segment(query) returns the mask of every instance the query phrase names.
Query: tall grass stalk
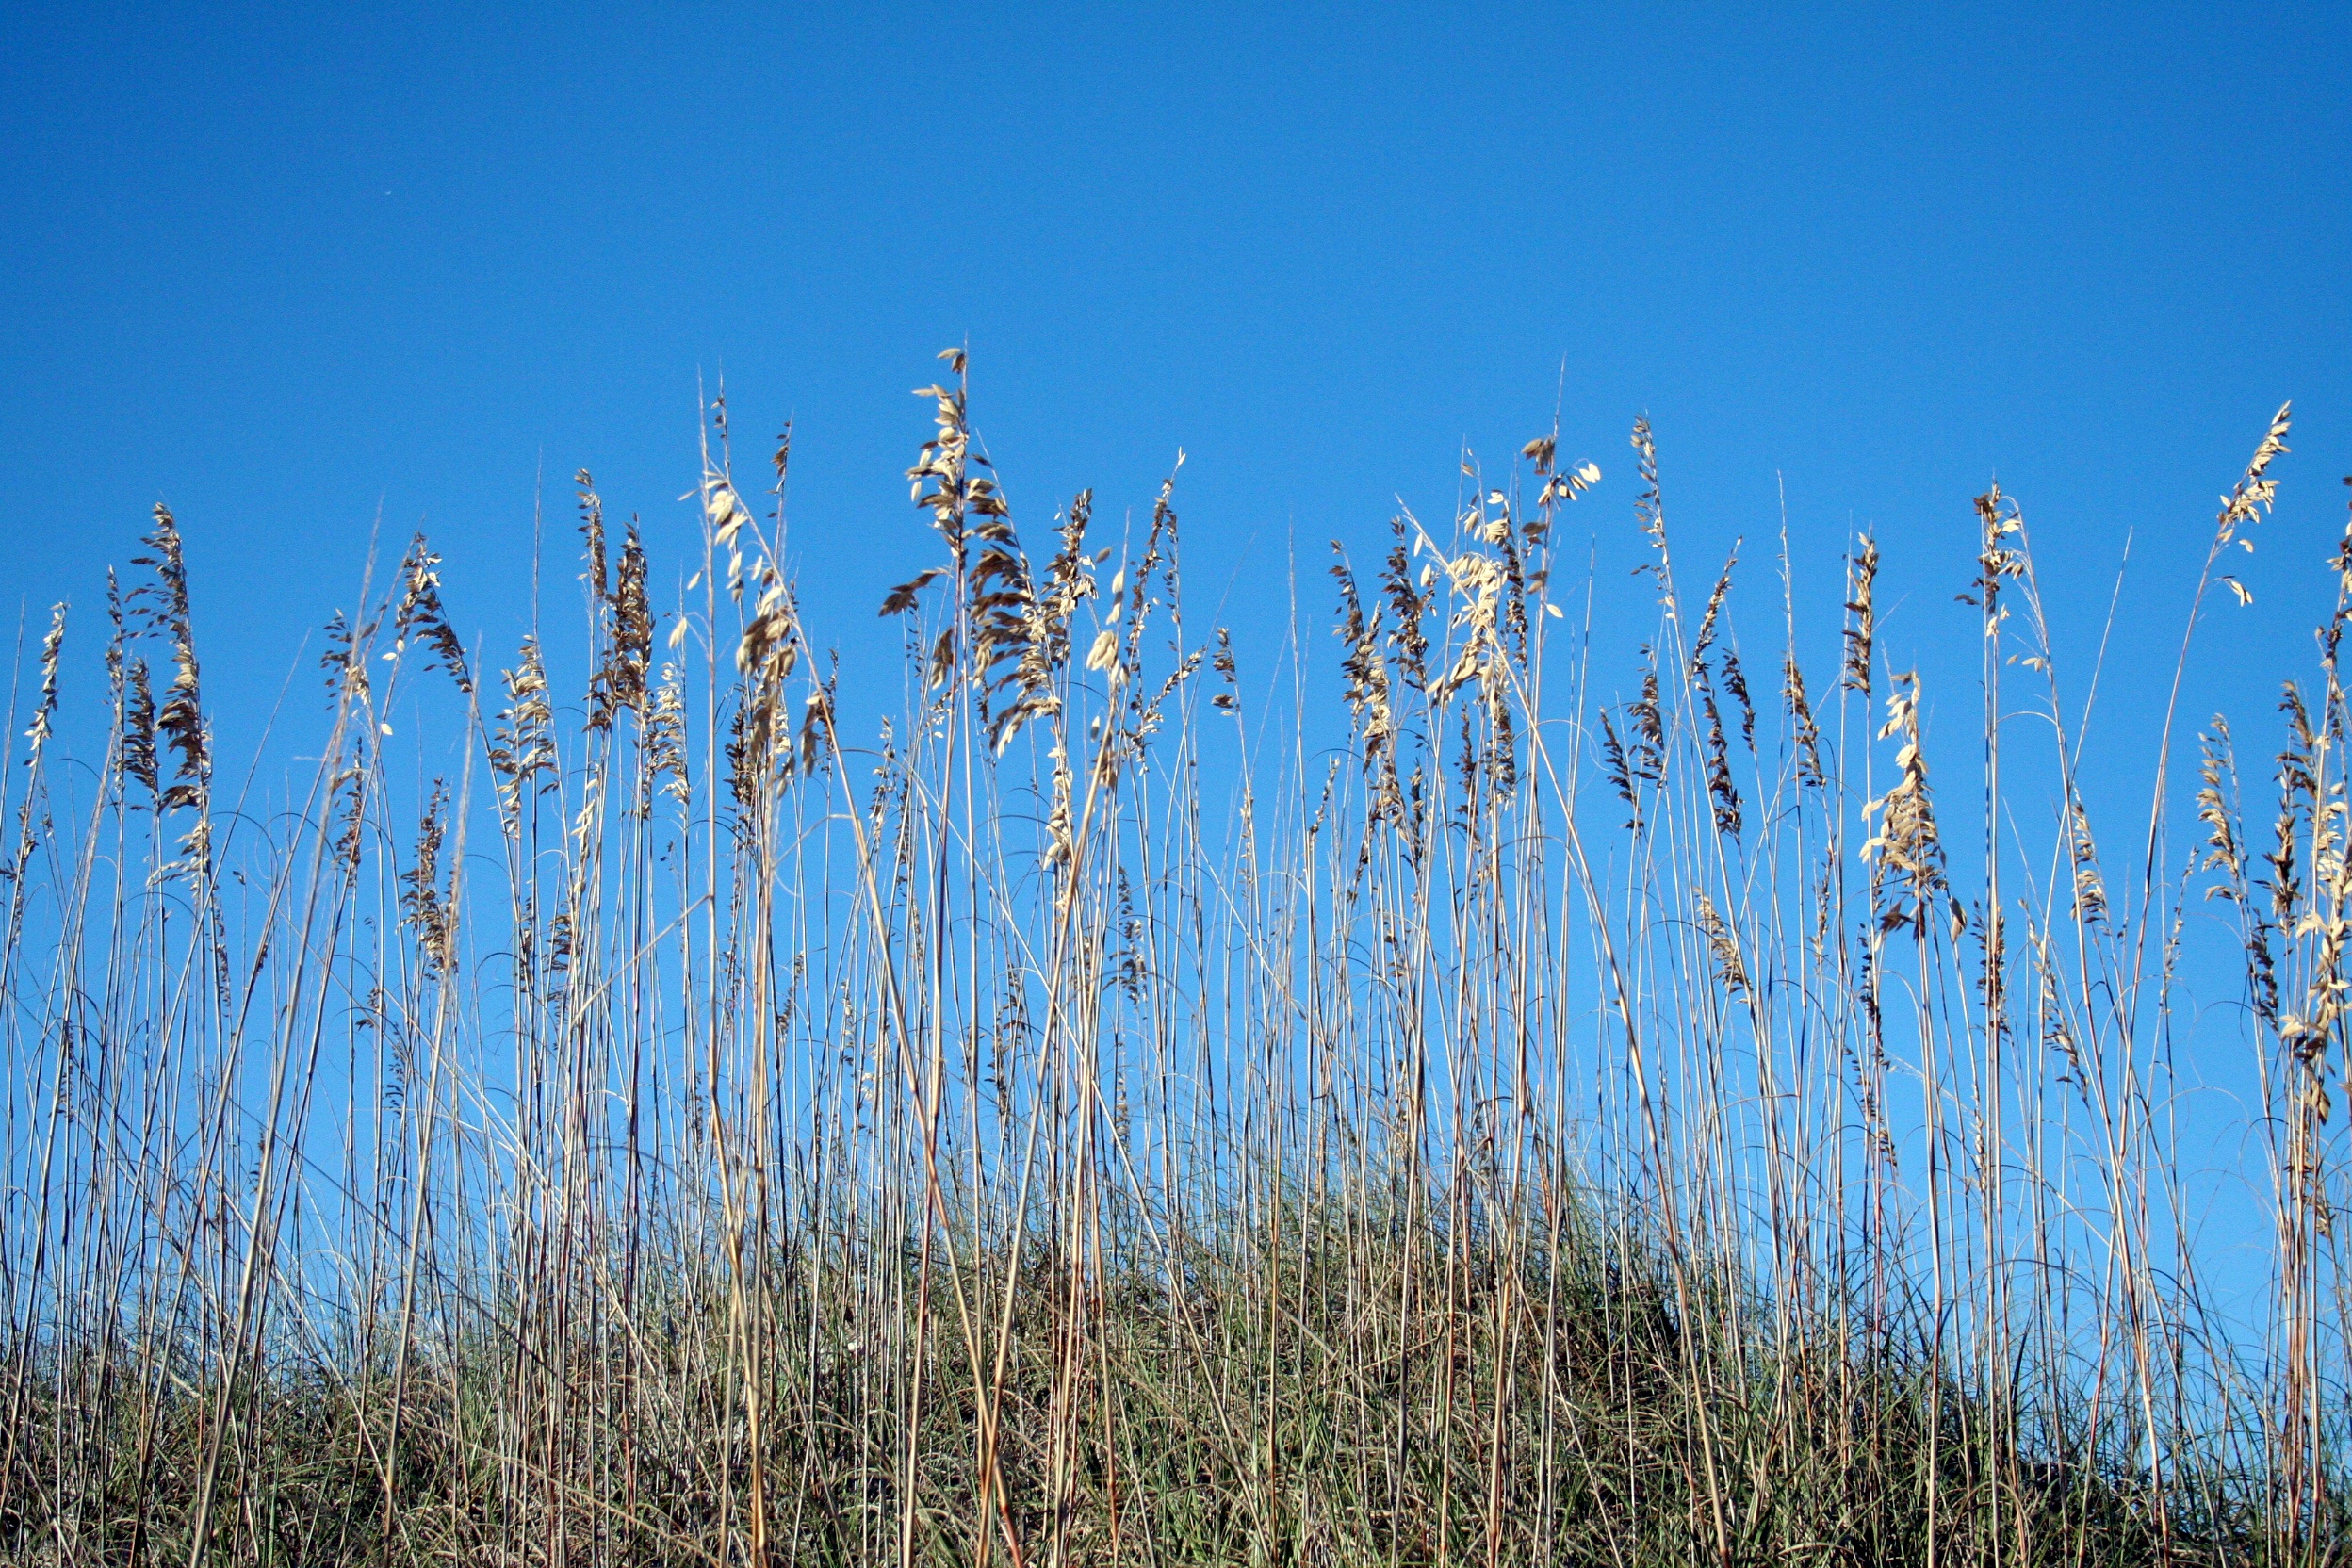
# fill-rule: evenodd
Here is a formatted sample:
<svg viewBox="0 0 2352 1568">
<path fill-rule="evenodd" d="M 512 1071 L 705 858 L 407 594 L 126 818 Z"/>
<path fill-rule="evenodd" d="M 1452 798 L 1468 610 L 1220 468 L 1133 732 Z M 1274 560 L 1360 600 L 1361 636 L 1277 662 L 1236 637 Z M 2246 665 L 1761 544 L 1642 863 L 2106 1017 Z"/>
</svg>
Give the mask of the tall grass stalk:
<svg viewBox="0 0 2352 1568">
<path fill-rule="evenodd" d="M 2331 1084 L 2346 1070 L 2343 633 L 2352 612 L 2352 533 L 2313 683 L 2286 689 L 2271 828 L 2249 831 L 2228 724 L 2200 735 L 2194 851 L 2167 830 L 2174 709 L 2152 762 L 2144 853 L 2111 877 L 2083 747 L 2020 508 L 1996 486 L 1975 500 L 1982 727 L 1976 746 L 1931 734 L 1923 684 L 1882 645 L 1874 539 L 1853 542 L 1841 626 L 1800 624 L 1784 536 L 1779 611 L 1743 645 L 1740 552 L 1686 594 L 1654 434 L 1637 422 L 1632 465 L 1656 630 L 1634 654 L 1592 645 L 1592 580 L 1557 576 L 1602 475 L 1539 438 L 1504 475 L 1465 463 L 1458 513 L 1437 530 L 1402 514 L 1378 564 L 1330 563 L 1343 708 L 1319 715 L 1243 668 L 1227 630 L 1184 620 L 1176 475 L 1135 531 L 1106 541 L 1084 492 L 1025 538 L 971 427 L 963 354 L 952 350 L 910 482 L 939 556 L 881 606 L 905 630 L 904 701 L 843 690 L 803 616 L 793 568 L 838 577 L 826 547 L 787 547 L 784 440 L 760 482 L 739 482 L 723 396 L 708 410 L 697 555 L 665 605 L 646 547 L 579 476 L 583 625 L 535 629 L 494 676 L 468 651 L 422 537 L 330 628 L 317 769 L 288 794 L 226 793 L 216 769 L 182 534 L 164 510 L 102 624 L 104 710 L 62 713 L 65 669 L 91 618 L 58 608 L 20 668 L 3 793 L 0 1550 L 28 1562 L 1464 1563 L 2333 1561 L 2344 1531 L 2345 1298 Z M 2266 1320 L 2236 1330 L 2212 1304 L 2191 1233 L 2207 1197 L 2182 1167 L 2177 995 L 2192 913 L 2217 906 L 2231 923 L 2272 1216 Z M 2189 625 L 2273 498 L 2283 409 L 2220 512 Z M 845 734 L 843 714 L 889 709 L 877 736 Z"/>
</svg>

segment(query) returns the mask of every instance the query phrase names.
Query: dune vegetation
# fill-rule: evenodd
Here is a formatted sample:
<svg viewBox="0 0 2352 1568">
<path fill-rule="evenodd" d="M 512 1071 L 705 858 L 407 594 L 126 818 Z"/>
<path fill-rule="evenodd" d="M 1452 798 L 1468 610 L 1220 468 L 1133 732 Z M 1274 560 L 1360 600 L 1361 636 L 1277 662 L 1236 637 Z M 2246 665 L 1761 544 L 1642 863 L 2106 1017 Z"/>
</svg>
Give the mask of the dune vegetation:
<svg viewBox="0 0 2352 1568">
<path fill-rule="evenodd" d="M 2293 1563 L 2342 1561 L 2347 1282 L 2338 1233 L 2351 906 L 2338 645 L 2352 613 L 2352 535 L 2309 678 L 2246 697 L 2264 737 L 2243 774 L 2227 724 L 2172 712 L 2135 788 L 2148 815 L 2108 822 L 2081 785 L 2081 693 L 2055 657 L 2046 608 L 2023 514 L 1997 486 L 1975 499 L 1982 692 L 1941 692 L 1942 732 L 1877 632 L 1878 542 L 1854 540 L 1838 625 L 1799 625 L 1786 566 L 1677 562 L 1649 427 L 1613 477 L 1541 437 L 1435 529 L 1400 515 L 1384 559 L 1330 558 L 1331 621 L 1293 647 L 1343 686 L 1344 707 L 1312 712 L 1184 607 L 1176 481 L 1117 539 L 1084 495 L 1020 528 L 969 425 L 962 353 L 950 352 L 910 480 L 938 563 L 880 606 L 905 629 L 904 692 L 845 692 L 796 584 L 833 566 L 785 533 L 788 445 L 737 469 L 723 400 L 708 411 L 698 560 L 656 563 L 579 476 L 584 620 L 485 656 L 421 536 L 328 631 L 323 701 L 286 704 L 317 769 L 272 792 L 215 756 L 183 534 L 164 509 L 108 603 L 32 628 L 0 811 L 0 1554 L 39 1563 Z M 2266 1295 L 2250 1323 L 2213 1310 L 2190 1233 L 2204 1199 L 2172 1114 L 2184 925 L 2225 927 L 2243 1005 L 2199 1041 L 2247 1054 Z M 1593 645 L 1584 538 L 1592 529 L 1642 531 L 1656 629 L 1644 646 Z M 2270 506 L 2284 409 L 2221 504 L 2186 621 L 2234 588 L 2224 557 Z M 61 711 L 61 672 L 103 655 L 105 711 Z"/>
</svg>

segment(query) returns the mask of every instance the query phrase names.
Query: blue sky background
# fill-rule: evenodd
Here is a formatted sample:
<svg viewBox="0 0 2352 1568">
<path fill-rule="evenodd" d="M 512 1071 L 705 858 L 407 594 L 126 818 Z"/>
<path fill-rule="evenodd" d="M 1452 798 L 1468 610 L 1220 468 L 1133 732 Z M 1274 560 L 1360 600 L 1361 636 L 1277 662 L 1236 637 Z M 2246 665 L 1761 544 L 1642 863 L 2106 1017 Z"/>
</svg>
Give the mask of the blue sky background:
<svg viewBox="0 0 2352 1568">
<path fill-rule="evenodd" d="M 1651 602 L 1619 569 L 1638 559 L 1625 427 L 1644 410 L 1656 423 L 1680 557 L 1696 580 L 1748 537 L 1752 635 L 1772 640 L 1782 485 L 1811 656 L 1826 676 L 1848 531 L 1874 527 L 1886 548 L 1886 645 L 1973 734 L 1970 499 L 1995 473 L 2024 503 L 2072 653 L 2094 652 L 2128 535 L 2133 546 L 2100 698 L 2102 743 L 2141 769 L 2214 507 L 2282 399 L 2299 410 L 2280 508 L 2240 569 L 2258 604 L 2211 614 L 2185 703 L 2189 723 L 2226 703 L 2261 757 L 2278 678 L 2308 665 L 2352 443 L 2352 8 L 2318 6 L 1709 8 L 1686 6 L 649 8 L 60 7 L 12 2 L 0 17 L 0 611 L 34 621 L 59 596 L 83 612 L 78 688 L 92 691 L 104 566 L 127 557 L 158 498 L 187 529 L 204 664 L 227 757 L 241 756 L 303 640 L 352 593 L 379 517 L 387 557 L 421 523 L 444 552 L 450 612 L 496 667 L 529 625 L 533 498 L 547 502 L 549 622 L 572 610 L 569 474 L 590 466 L 613 511 L 644 514 L 660 581 L 690 568 L 697 388 L 724 377 L 753 453 L 793 418 L 792 547 L 818 637 L 841 645 L 850 678 L 895 678 L 876 602 L 935 552 L 900 477 L 928 424 L 913 398 L 943 343 L 971 342 L 976 418 L 1031 533 L 1086 483 L 1106 523 L 1144 510 L 1179 446 L 1194 615 L 1233 623 L 1246 650 L 1279 640 L 1294 548 L 1306 623 L 1324 624 L 1326 540 L 1375 549 L 1399 495 L 1432 523 L 1449 515 L 1462 444 L 1499 465 L 1561 411 L 1563 458 L 1598 460 L 1609 478 L 1577 518 L 1595 531 L 1604 657 L 1629 668 Z"/>
</svg>

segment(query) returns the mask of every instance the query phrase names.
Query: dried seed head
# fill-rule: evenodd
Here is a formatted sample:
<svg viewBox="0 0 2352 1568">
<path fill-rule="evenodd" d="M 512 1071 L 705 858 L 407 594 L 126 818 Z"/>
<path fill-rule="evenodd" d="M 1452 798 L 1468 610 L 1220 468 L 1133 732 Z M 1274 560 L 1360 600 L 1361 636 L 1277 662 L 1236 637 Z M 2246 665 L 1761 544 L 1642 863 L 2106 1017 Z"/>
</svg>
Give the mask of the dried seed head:
<svg viewBox="0 0 2352 1568">
<path fill-rule="evenodd" d="M 1871 864 L 1873 899 L 1882 930 L 1910 924 L 1923 939 L 1928 932 L 1928 916 L 1943 885 L 1943 852 L 1934 813 L 1920 736 L 1919 681 L 1915 671 L 1893 676 L 1886 721 L 1879 737 L 1902 739 L 1896 760 L 1899 778 L 1885 795 L 1865 806 L 1865 818 L 1878 818 L 1878 828 L 1860 852 Z"/>
<path fill-rule="evenodd" d="M 1840 686 L 1868 697 L 1871 692 L 1871 666 L 1874 645 L 1874 579 L 1878 564 L 1878 552 L 1874 538 L 1865 535 L 1859 554 L 1849 561 L 1849 597 L 1844 607 L 1852 618 L 1844 633 L 1844 658 Z"/>
<path fill-rule="evenodd" d="M 402 647 L 413 639 L 422 644 L 430 653 L 427 668 L 434 659 L 448 670 L 461 693 L 471 694 L 473 686 L 461 642 L 447 619 L 440 597 L 439 556 L 429 548 L 424 534 L 416 533 L 400 568 L 401 591 L 393 618 L 397 647 Z"/>
</svg>

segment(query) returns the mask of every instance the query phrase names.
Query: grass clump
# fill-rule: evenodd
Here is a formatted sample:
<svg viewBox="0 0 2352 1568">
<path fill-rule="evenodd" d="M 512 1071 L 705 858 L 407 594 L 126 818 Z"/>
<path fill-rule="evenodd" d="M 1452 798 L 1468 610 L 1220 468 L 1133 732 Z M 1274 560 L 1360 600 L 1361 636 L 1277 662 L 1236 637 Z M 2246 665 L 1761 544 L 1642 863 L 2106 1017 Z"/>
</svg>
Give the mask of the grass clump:
<svg viewBox="0 0 2352 1568">
<path fill-rule="evenodd" d="M 703 450 L 701 552 L 666 605 L 635 526 L 614 542 L 589 476 L 580 476 L 585 662 L 573 704 L 536 629 L 495 678 L 469 660 L 425 540 L 330 633 L 322 760 L 292 800 L 219 798 L 181 534 L 160 509 L 132 592 L 109 599 L 103 750 L 71 775 L 57 749 L 64 610 L 42 645 L 8 819 L 0 1014 L 8 1034 L 0 1551 L 36 1562 L 2322 1562 L 2342 1532 L 2344 1338 L 2328 1081 L 2344 1067 L 2342 596 L 2313 685 L 2288 690 L 2277 812 L 2257 847 L 2221 720 L 2199 742 L 2196 861 L 2170 874 L 2171 721 L 2152 767 L 2145 853 L 2110 872 L 2018 509 L 1995 487 L 1977 501 L 1985 724 L 1971 746 L 1931 738 L 1919 683 L 1880 646 L 1874 541 L 1854 542 L 1842 624 L 1740 645 L 1732 563 L 1683 600 L 1651 430 L 1632 436 L 1656 631 L 1609 699 L 1554 582 L 1555 533 L 1602 478 L 1539 438 L 1435 535 L 1406 514 L 1374 571 L 1333 560 L 1341 709 L 1262 710 L 1225 630 L 1185 625 L 1173 474 L 1140 532 L 1105 547 L 1081 493 L 1033 556 L 971 431 L 958 351 L 909 479 L 941 556 L 882 605 L 906 627 L 907 702 L 862 748 L 803 617 L 784 547 L 785 442 L 761 485 L 739 483 L 722 400 Z M 2233 1339 L 2198 1287 L 2169 1030 L 2186 911 L 2208 894 L 2234 919 L 2274 1217 L 2265 1319 Z M 2194 610 L 2272 498 L 2283 409 L 2222 509 Z M 446 725 L 449 777 L 405 787 L 387 717 L 403 702 Z M 2050 745 L 2004 760 L 2005 703 L 2040 710 Z"/>
</svg>

